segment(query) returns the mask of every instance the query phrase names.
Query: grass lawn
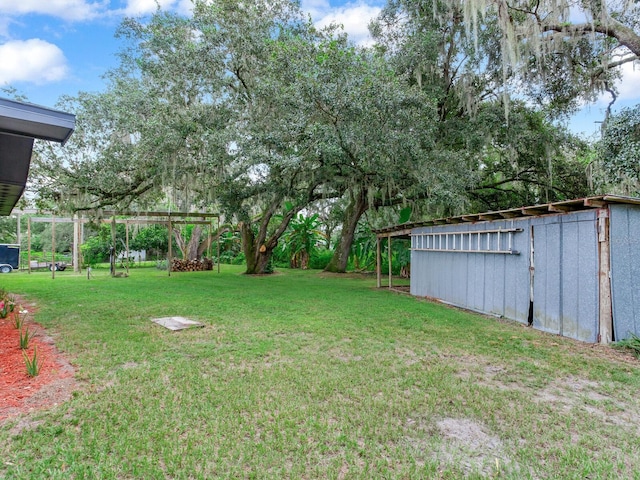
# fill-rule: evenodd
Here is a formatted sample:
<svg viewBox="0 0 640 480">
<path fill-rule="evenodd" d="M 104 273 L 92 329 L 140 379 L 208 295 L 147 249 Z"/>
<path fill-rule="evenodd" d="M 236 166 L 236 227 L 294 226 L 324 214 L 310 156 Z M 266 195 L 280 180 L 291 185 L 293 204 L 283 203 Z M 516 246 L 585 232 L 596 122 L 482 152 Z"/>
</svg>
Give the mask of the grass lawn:
<svg viewBox="0 0 640 480">
<path fill-rule="evenodd" d="M 569 479 L 640 478 L 640 362 L 604 347 L 585 345 L 506 322 L 375 289 L 375 278 L 328 276 L 320 273 L 284 270 L 273 276 L 245 277 L 240 267 L 223 266 L 222 272 L 173 273 L 149 269 L 132 269 L 130 278 L 109 278 L 106 271 L 95 271 L 92 280 L 64 271 L 51 278 L 49 273 L 0 275 L 0 287 L 38 303 L 37 321 L 46 327 L 76 368 L 79 387 L 72 399 L 53 409 L 6 421 L 0 428 L 0 478 L 50 479 L 171 478 L 181 479 L 244 478 L 565 478 Z M 151 317 L 183 316 L 204 322 L 205 328 L 172 333 L 150 322 Z"/>
</svg>

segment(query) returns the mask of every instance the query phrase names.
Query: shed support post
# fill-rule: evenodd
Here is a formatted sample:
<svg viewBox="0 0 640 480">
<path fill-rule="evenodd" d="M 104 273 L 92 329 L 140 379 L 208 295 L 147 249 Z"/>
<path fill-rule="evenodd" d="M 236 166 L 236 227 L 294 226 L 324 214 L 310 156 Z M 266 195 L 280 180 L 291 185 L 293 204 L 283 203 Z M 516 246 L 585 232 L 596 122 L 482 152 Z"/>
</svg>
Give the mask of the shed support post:
<svg viewBox="0 0 640 480">
<path fill-rule="evenodd" d="M 377 284 L 377 288 L 381 288 L 381 239 L 378 235 L 376 238 L 376 268 Z"/>
<path fill-rule="evenodd" d="M 599 343 L 606 345 L 613 341 L 613 323 L 610 272 L 610 246 L 609 223 L 609 209 L 606 207 L 598 209 L 598 242 L 599 264 L 599 332 L 598 339 Z"/>
</svg>

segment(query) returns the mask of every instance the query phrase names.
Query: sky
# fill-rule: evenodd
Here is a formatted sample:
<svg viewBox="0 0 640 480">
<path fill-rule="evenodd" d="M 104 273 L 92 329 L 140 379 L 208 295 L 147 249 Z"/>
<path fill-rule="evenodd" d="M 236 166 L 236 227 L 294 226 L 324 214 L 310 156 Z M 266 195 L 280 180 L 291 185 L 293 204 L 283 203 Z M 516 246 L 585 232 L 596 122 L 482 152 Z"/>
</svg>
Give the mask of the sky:
<svg viewBox="0 0 640 480">
<path fill-rule="evenodd" d="M 153 13 L 159 4 L 162 9 L 188 13 L 191 0 L 0 0 L 0 87 L 12 87 L 33 103 L 53 108 L 62 94 L 74 96 L 81 91 L 97 92 L 106 87 L 101 75 L 118 63 L 117 53 L 125 44 L 114 35 L 124 16 L 139 16 Z M 367 25 L 381 10 L 385 0 L 301 0 L 303 9 L 309 13 L 317 25 L 322 26 L 332 22 L 341 24 L 355 43 L 366 43 L 369 39 Z M 585 107 L 568 125 L 574 132 L 590 137 L 597 135 L 609 98 L 603 97 L 599 102 Z M 620 94 L 613 111 L 640 103 L 640 68 L 627 63 L 624 69 L 624 78 L 619 86 Z"/>
</svg>

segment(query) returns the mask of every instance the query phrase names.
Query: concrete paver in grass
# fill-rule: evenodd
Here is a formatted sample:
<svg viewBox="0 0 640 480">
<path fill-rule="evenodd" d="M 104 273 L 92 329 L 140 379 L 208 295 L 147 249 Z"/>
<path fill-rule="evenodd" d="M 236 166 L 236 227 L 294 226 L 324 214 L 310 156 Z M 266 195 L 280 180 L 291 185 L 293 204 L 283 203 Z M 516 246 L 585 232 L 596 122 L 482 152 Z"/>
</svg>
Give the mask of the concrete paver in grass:
<svg viewBox="0 0 640 480">
<path fill-rule="evenodd" d="M 167 317 L 152 319 L 151 321 L 170 330 L 175 331 L 187 329 L 192 328 L 204 327 L 204 324 L 193 320 L 188 319 L 183 317 L 176 316 L 174 317 Z"/>
</svg>

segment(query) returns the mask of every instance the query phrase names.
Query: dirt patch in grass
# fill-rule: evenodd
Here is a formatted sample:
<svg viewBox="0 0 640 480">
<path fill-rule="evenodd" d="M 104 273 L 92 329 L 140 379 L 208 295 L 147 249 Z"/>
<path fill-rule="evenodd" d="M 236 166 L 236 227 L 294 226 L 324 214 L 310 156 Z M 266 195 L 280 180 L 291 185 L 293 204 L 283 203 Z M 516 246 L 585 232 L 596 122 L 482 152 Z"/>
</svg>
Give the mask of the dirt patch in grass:
<svg viewBox="0 0 640 480">
<path fill-rule="evenodd" d="M 640 404 L 635 396 L 630 396 L 625 400 L 608 395 L 604 387 L 600 383 L 572 377 L 568 377 L 552 381 L 545 389 L 539 391 L 534 399 L 540 403 L 553 405 L 568 412 L 575 408 L 581 408 L 587 411 L 594 419 L 600 423 L 610 424 L 625 430 L 630 434 L 640 435 Z"/>
<path fill-rule="evenodd" d="M 479 474 L 485 476 L 491 476 L 500 473 L 517 471 L 518 467 L 508 456 L 500 438 L 490 433 L 488 429 L 479 422 L 466 418 L 452 418 L 448 417 L 433 420 L 419 419 L 407 419 L 405 427 L 406 435 L 403 443 L 413 450 L 414 458 L 420 459 L 420 463 L 427 461 L 439 463 L 442 469 L 454 468 L 463 472 L 465 476 L 472 474 Z"/>
<path fill-rule="evenodd" d="M 489 434 L 483 426 L 469 419 L 445 418 L 436 422 L 437 429 L 444 440 L 443 447 L 437 456 L 446 463 L 459 463 L 466 475 L 472 472 L 481 472 L 486 476 L 498 470 L 507 462 L 504 458 L 502 443 L 498 437 Z"/>
<path fill-rule="evenodd" d="M 38 324 L 26 317 L 22 329 L 28 328 L 35 336 L 29 343 L 29 348 L 24 351 L 31 359 L 36 348 L 38 356 L 41 360 L 40 373 L 34 377 L 28 376 L 22 351 L 19 345 L 19 331 L 15 328 L 12 313 L 6 318 L 0 320 L 0 423 L 18 415 L 52 407 L 68 400 L 76 387 L 74 376 L 74 368 L 62 353 L 58 351 L 52 338 L 46 335 L 45 330 Z M 32 306 L 29 312 L 33 312 Z"/>
</svg>

